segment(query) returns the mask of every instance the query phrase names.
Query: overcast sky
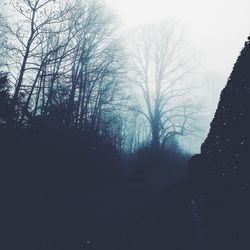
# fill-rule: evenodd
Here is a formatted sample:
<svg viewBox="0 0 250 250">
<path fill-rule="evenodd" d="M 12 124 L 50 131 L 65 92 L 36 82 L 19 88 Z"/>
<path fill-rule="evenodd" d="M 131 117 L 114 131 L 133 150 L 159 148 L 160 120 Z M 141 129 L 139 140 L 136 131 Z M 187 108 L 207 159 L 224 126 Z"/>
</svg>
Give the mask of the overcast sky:
<svg viewBox="0 0 250 250">
<path fill-rule="evenodd" d="M 121 19 L 123 26 L 128 28 L 141 25 L 146 23 L 159 22 L 165 19 L 173 18 L 180 20 L 188 26 L 188 31 L 190 34 L 190 38 L 194 44 L 203 56 L 202 60 L 205 65 L 212 69 L 219 67 L 225 73 L 230 72 L 232 65 L 249 33 L 250 33 L 250 18 L 249 14 L 250 4 L 250 0 L 210 0 L 208 1 L 198 0 L 132 0 L 106 0 L 107 3 L 114 9 Z"/>
<path fill-rule="evenodd" d="M 150 23 L 155 23 L 163 21 L 167 19 L 176 19 L 185 24 L 187 36 L 198 57 L 201 65 L 197 71 L 197 78 L 201 87 L 199 97 L 207 107 L 206 113 L 204 137 L 208 131 L 210 122 L 217 106 L 219 95 L 225 84 L 234 64 L 245 41 L 250 33 L 250 17 L 249 13 L 250 7 L 250 0 L 169 0 L 106 0 L 107 4 L 114 10 L 121 20 L 122 26 L 125 30 Z M 192 151 L 197 152 L 203 139 L 194 147 Z"/>
</svg>

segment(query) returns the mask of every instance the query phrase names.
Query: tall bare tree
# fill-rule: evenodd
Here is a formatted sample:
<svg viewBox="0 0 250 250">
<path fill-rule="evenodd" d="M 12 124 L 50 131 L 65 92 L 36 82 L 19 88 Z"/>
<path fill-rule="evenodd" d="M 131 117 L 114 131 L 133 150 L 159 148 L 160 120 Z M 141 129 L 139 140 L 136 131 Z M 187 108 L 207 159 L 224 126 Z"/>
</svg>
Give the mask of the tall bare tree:
<svg viewBox="0 0 250 250">
<path fill-rule="evenodd" d="M 194 110 L 193 106 L 184 102 L 184 96 L 190 93 L 191 89 L 186 83 L 186 77 L 193 71 L 192 62 L 185 60 L 184 40 L 182 38 L 182 28 L 177 24 L 168 22 L 158 25 L 154 25 L 146 27 L 132 35 L 132 46 L 129 80 L 135 85 L 134 92 L 138 93 L 135 97 L 137 103 L 130 109 L 141 114 L 147 121 L 150 127 L 152 148 L 165 147 L 170 138 L 179 135 L 184 135 L 192 131 L 190 124 Z"/>
</svg>

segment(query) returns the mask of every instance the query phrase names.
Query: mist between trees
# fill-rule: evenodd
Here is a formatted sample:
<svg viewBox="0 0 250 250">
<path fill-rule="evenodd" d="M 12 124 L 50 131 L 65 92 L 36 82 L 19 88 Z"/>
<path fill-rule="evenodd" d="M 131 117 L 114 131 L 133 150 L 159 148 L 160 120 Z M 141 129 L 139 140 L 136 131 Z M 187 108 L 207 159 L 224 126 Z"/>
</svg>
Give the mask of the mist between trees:
<svg viewBox="0 0 250 250">
<path fill-rule="evenodd" d="M 113 147 L 116 152 L 125 153 L 132 153 L 144 146 L 157 150 L 168 149 L 179 152 L 183 136 L 189 140 L 198 136 L 199 129 L 197 125 L 199 110 L 192 97 L 192 93 L 195 86 L 191 81 L 191 76 L 195 71 L 195 65 L 189 53 L 183 34 L 183 29 L 180 24 L 170 21 L 157 25 L 151 25 L 120 35 L 117 19 L 102 2 L 94 0 L 83 1 L 79 0 L 64 1 L 56 0 L 20 0 L 1 3 L 2 7 L 0 30 L 1 77 L 0 94 L 0 126 L 4 129 L 27 131 L 29 128 L 33 131 L 71 131 L 97 138 Z"/>
</svg>

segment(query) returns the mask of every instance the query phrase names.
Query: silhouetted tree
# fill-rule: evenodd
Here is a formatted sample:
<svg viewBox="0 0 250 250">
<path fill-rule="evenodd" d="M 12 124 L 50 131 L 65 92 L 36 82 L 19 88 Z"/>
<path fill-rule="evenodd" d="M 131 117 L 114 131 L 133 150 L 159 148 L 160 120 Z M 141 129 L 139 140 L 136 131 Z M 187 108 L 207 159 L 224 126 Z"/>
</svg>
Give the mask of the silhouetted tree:
<svg viewBox="0 0 250 250">
<path fill-rule="evenodd" d="M 190 163 L 191 175 L 195 181 L 207 186 L 208 189 L 212 187 L 217 190 L 221 188 L 234 190 L 236 188 L 248 188 L 250 184 L 250 173 L 248 161 L 249 161 L 249 146 L 250 136 L 249 132 L 250 124 L 250 113 L 249 109 L 250 101 L 250 78 L 249 74 L 250 52 L 250 42 L 248 39 L 235 65 L 226 85 L 221 94 L 219 103 L 213 121 L 212 120 L 210 131 L 206 139 L 201 148 L 201 155 L 194 156 Z"/>
<path fill-rule="evenodd" d="M 114 107 L 115 102 L 120 98 L 119 91 L 122 87 L 122 79 L 121 79 L 123 68 L 123 51 L 118 40 L 114 37 L 116 29 L 116 25 L 114 21 L 114 17 L 109 13 L 105 6 L 96 1 L 91 1 L 86 4 L 78 5 L 77 18 L 75 28 L 79 31 L 73 40 L 77 45 L 74 51 L 74 55 L 71 59 L 72 66 L 70 70 L 71 84 L 66 121 L 66 127 L 73 127 L 88 130 L 98 130 L 103 112 L 110 112 Z"/>
<path fill-rule="evenodd" d="M 10 117 L 10 103 L 11 105 L 10 91 L 8 81 L 8 75 L 5 73 L 0 73 L 0 125 L 1 127 L 5 127 Z"/>
<path fill-rule="evenodd" d="M 10 126 L 29 127 L 35 123 L 38 127 L 38 120 L 42 124 L 50 124 L 53 128 L 57 124 L 59 128 L 78 129 L 87 133 L 101 134 L 108 130 L 110 135 L 116 142 L 115 132 L 121 128 L 121 120 L 114 117 L 119 114 L 119 104 L 123 98 L 124 54 L 120 40 L 116 33 L 117 25 L 114 17 L 103 3 L 95 0 L 86 1 L 72 0 L 67 3 L 63 3 L 59 0 L 53 1 L 34 0 L 34 1 L 23 0 L 19 2 L 11 1 L 10 10 L 17 15 L 17 22 L 3 17 L 0 24 L 0 29 L 7 32 L 8 40 L 1 46 L 7 52 L 7 64 L 10 81 L 14 87 L 13 92 Z M 111 123 L 114 129 L 113 133 L 106 126 Z"/>
<path fill-rule="evenodd" d="M 18 21 L 14 24 L 6 20 L 3 22 L 4 28 L 8 33 L 9 42 L 4 45 L 7 52 L 9 71 L 12 77 L 11 78 L 15 87 L 12 102 L 12 110 L 13 120 L 18 123 L 21 111 L 18 106 L 18 102 L 19 94 L 24 90 L 31 87 L 31 90 L 29 89 L 28 99 L 24 105 L 25 113 L 27 110 L 27 102 L 28 104 L 36 86 L 37 80 L 40 75 L 44 62 L 47 58 L 42 58 L 42 62 L 39 66 L 36 61 L 37 53 L 43 42 L 41 35 L 55 28 L 60 24 L 67 13 L 69 13 L 70 7 L 65 8 L 61 7 L 59 2 L 52 0 L 42 1 L 44 0 L 35 0 L 33 1 L 25 0 L 19 1 L 11 1 L 12 10 L 16 15 Z M 31 84 L 27 82 L 32 74 L 36 75 L 35 78 Z M 33 70 L 39 72 L 34 74 Z M 21 121 L 22 123 L 23 118 L 22 116 Z"/>
</svg>

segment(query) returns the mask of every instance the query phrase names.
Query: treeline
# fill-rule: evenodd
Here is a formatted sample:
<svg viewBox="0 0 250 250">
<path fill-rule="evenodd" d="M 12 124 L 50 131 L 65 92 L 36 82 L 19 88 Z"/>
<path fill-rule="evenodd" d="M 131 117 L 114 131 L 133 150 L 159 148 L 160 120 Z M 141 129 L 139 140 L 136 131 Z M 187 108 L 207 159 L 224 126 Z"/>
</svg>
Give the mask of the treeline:
<svg viewBox="0 0 250 250">
<path fill-rule="evenodd" d="M 103 4 L 98 1 L 64 1 L 23 0 L 6 3 L 1 14 L 0 33 L 1 69 L 0 80 L 0 122 L 1 182 L 4 187 L 15 186 L 27 188 L 50 189 L 76 187 L 99 181 L 104 178 L 108 178 L 119 173 L 119 168 L 121 164 L 120 155 L 123 146 L 124 134 L 122 119 L 122 112 L 120 106 L 125 98 L 123 84 L 125 55 L 117 34 L 117 25 L 114 17 Z"/>
<path fill-rule="evenodd" d="M 3 4 L 3 10 L 0 19 L 0 70 L 7 73 L 9 92 L 11 98 L 9 116 L 7 120 L 0 125 L 9 127 L 32 128 L 44 126 L 53 128 L 76 129 L 88 134 L 94 134 L 108 138 L 113 145 L 120 151 L 134 152 L 143 144 L 150 144 L 154 147 L 160 149 L 168 148 L 182 136 L 194 136 L 198 127 L 196 122 L 197 106 L 189 95 L 193 90 L 190 76 L 194 70 L 194 64 L 186 54 L 187 45 L 183 36 L 183 28 L 177 23 L 168 21 L 158 25 L 152 25 L 123 35 L 119 34 L 117 21 L 115 17 L 104 4 L 97 0 L 72 0 L 67 2 L 48 0 L 22 0 Z"/>
<path fill-rule="evenodd" d="M 12 96 L 9 106 L 9 115 L 2 120 L 1 125 L 11 127 L 34 127 L 45 126 L 53 128 L 76 129 L 90 133 L 112 138 L 112 142 L 119 148 L 121 143 L 121 135 L 119 120 L 119 103 L 123 99 L 122 90 L 123 65 L 124 61 L 123 51 L 119 41 L 115 36 L 116 26 L 114 18 L 102 4 L 97 1 L 72 1 L 65 3 L 52 1 L 32 1 L 25 0 L 17 2 L 12 2 L 12 10 L 19 20 L 15 23 L 8 22 L 2 16 L 2 32 L 6 35 L 2 42 L 1 49 L 5 51 L 6 64 L 3 63 L 8 73 L 3 76 L 1 86 L 7 89 L 7 78 L 11 87 Z"/>
<path fill-rule="evenodd" d="M 71 180 L 86 179 L 91 176 L 95 179 L 99 176 L 119 174 L 118 168 L 122 164 L 121 155 L 131 159 L 139 166 L 150 150 L 151 159 L 155 159 L 163 153 L 175 158 L 181 153 L 178 137 L 196 134 L 196 124 L 194 116 L 196 112 L 195 105 L 191 104 L 185 96 L 192 88 L 184 84 L 184 78 L 192 72 L 191 61 L 185 61 L 182 52 L 185 46 L 181 37 L 182 32 L 179 26 L 163 24 L 143 29 L 135 34 L 131 33 L 128 37 L 120 36 L 116 17 L 110 12 L 106 5 L 97 0 L 71 0 L 66 2 L 58 0 L 28 0 L 12 1 L 1 4 L 0 27 L 0 128 L 2 163 L 2 176 L 10 176 L 16 172 L 16 178 L 23 183 L 54 183 L 62 183 L 71 175 Z M 55 180 L 56 176 L 61 180 Z"/>
</svg>

